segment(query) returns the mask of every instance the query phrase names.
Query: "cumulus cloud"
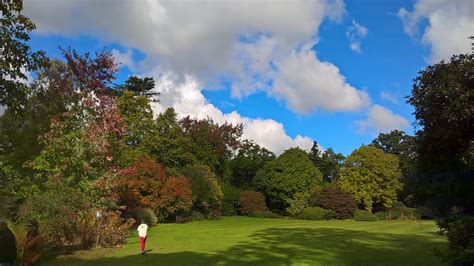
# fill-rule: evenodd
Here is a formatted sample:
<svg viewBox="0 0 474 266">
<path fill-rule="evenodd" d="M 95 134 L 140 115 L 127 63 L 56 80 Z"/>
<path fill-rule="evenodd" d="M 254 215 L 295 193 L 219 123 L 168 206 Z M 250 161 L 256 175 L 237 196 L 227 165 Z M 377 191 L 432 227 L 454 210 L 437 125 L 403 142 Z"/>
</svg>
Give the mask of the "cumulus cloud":
<svg viewBox="0 0 474 266">
<path fill-rule="evenodd" d="M 356 89 L 346 82 L 344 77 L 340 73 L 338 68 L 329 62 L 322 62 L 318 60 L 314 51 L 310 50 L 306 50 L 298 52 L 294 52 L 282 61 L 278 63 L 279 74 L 275 80 L 274 88 L 271 92 L 279 98 L 284 98 L 290 107 L 294 110 L 300 113 L 309 113 L 313 111 L 318 107 L 329 111 L 354 111 L 366 106 L 369 102 L 369 97 L 367 93 Z"/>
<path fill-rule="evenodd" d="M 359 120 L 355 122 L 356 126 L 357 126 L 360 133 L 365 133 L 368 131 L 375 135 L 379 133 L 387 133 L 395 129 L 399 130 L 403 130 L 409 126 L 408 120 L 401 116 L 382 106 L 376 104 L 371 107 L 368 113 L 368 118 L 364 120 Z"/>
<path fill-rule="evenodd" d="M 361 25 L 354 20 L 353 20 L 351 25 L 346 32 L 346 37 L 348 40 L 350 49 L 358 53 L 362 53 L 361 46 L 362 39 L 364 39 L 368 33 L 368 29 L 365 27 Z"/>
<path fill-rule="evenodd" d="M 224 113 L 212 104 L 207 101 L 201 92 L 202 86 L 197 80 L 190 76 L 187 76 L 184 81 L 180 82 L 171 74 L 164 75 L 155 73 L 154 75 L 159 81 L 156 89 L 161 93 L 160 103 L 153 103 L 153 108 L 155 115 L 172 106 L 178 114 L 180 118 L 188 116 L 199 119 L 212 118 L 215 122 L 220 123 L 228 122 L 234 124 L 238 124 L 242 123 L 244 128 L 243 135 L 243 139 L 250 139 L 273 152 L 279 154 L 285 150 L 292 147 L 299 147 L 305 150 L 310 150 L 314 140 L 305 136 L 297 135 L 294 139 L 286 134 L 283 124 L 271 119 L 266 119 L 243 117 L 235 111 L 228 113 Z"/>
<path fill-rule="evenodd" d="M 239 98 L 244 97 L 258 91 L 265 91 L 269 95 L 286 101 L 289 95 L 288 105 L 294 112 L 305 113 L 319 108 L 331 111 L 352 111 L 358 109 L 366 99 L 366 95 L 347 84 L 337 68 L 328 62 L 319 62 L 311 48 L 317 41 L 319 27 L 325 17 L 338 21 L 344 13 L 344 2 L 340 0 L 303 0 L 270 2 L 266 1 L 121 1 L 66 1 L 46 0 L 41 2 L 25 0 L 25 12 L 36 22 L 39 34 L 59 34 L 68 36 L 91 35 L 109 42 L 117 42 L 126 47 L 138 49 L 148 56 L 140 66 L 148 66 L 150 70 L 158 65 L 163 73 L 173 72 L 182 82 L 184 76 L 193 76 L 206 84 L 206 89 L 223 77 L 230 81 L 232 96 Z M 132 55 L 132 50 L 122 52 L 115 50 L 113 55 L 127 67 L 136 68 Z M 304 69 L 310 63 L 311 71 L 304 71 L 305 77 L 300 73 L 297 79 L 290 78 L 289 73 L 299 68 Z M 367 30 L 354 21 L 355 36 L 365 36 Z M 306 81 L 324 80 L 328 85 L 317 82 L 318 86 L 311 86 Z M 334 97 L 341 97 L 341 104 L 336 103 Z M 310 95 L 319 97 L 315 100 L 306 99 Z M 278 87 L 273 88 L 274 81 L 278 83 Z M 301 89 L 293 85 L 305 85 Z M 284 68 L 288 66 L 293 67 L 289 71 Z"/>
<path fill-rule="evenodd" d="M 450 58 L 453 54 L 466 53 L 470 52 L 470 43 L 467 38 L 473 34 L 474 16 L 473 17 L 474 5 L 471 0 L 458 0 L 454 1 L 448 0 L 440 0 L 436 1 L 428 0 L 417 0 L 415 3 L 411 12 L 402 7 L 397 14 L 404 24 L 404 29 L 407 34 L 413 37 L 417 37 L 419 29 L 420 22 L 426 19 L 428 23 L 424 29 L 421 41 L 431 48 L 431 53 L 428 59 L 429 63 L 435 63 L 441 60 Z"/>
</svg>

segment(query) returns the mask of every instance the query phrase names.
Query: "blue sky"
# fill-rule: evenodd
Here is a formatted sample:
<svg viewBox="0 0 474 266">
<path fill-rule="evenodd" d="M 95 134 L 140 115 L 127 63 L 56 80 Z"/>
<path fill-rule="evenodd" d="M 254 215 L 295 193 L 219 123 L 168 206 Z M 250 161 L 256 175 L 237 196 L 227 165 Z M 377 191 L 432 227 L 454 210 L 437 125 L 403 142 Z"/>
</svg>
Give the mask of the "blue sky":
<svg viewBox="0 0 474 266">
<path fill-rule="evenodd" d="M 32 36 L 31 47 L 45 50 L 50 57 L 61 58 L 59 47 L 71 47 L 81 52 L 94 52 L 105 48 L 111 51 L 122 64 L 117 83 L 122 82 L 128 75 L 153 76 L 157 81 L 157 90 L 162 93 L 162 103 L 153 107 L 156 113 L 173 106 L 181 116 L 189 115 L 199 118 L 209 117 L 221 122 L 244 123 L 244 137 L 249 138 L 277 153 L 296 145 L 308 150 L 315 139 L 323 148 L 331 148 L 346 155 L 363 144 L 368 144 L 379 133 L 399 128 L 413 135 L 413 109 L 403 98 L 410 93 L 412 81 L 420 70 L 428 64 L 447 58 L 452 54 L 470 51 L 467 36 L 472 33 L 472 4 L 468 1 L 397 1 L 287 1 L 272 5 L 264 2 L 239 2 L 187 1 L 177 2 L 103 1 L 63 1 L 46 0 L 41 6 L 33 1 L 25 1 L 25 11 L 37 25 L 38 29 Z"/>
</svg>

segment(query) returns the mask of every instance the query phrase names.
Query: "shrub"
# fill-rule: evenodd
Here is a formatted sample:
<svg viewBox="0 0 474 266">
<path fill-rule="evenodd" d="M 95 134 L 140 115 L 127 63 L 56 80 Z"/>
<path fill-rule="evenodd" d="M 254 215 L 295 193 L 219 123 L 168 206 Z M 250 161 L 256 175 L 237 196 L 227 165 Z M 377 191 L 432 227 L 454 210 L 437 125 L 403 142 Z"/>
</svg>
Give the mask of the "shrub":
<svg viewBox="0 0 474 266">
<path fill-rule="evenodd" d="M 356 210 L 354 213 L 354 220 L 357 221 L 376 221 L 377 219 L 377 217 L 375 215 L 368 211 L 364 210 Z"/>
<path fill-rule="evenodd" d="M 298 219 L 311 220 L 327 220 L 332 219 L 335 215 L 335 214 L 332 210 L 328 210 L 318 207 L 308 207 L 303 210 L 297 217 Z"/>
<path fill-rule="evenodd" d="M 265 199 L 262 193 L 254 191 L 244 191 L 240 193 L 239 199 L 240 207 L 240 211 L 242 215 L 247 215 L 253 212 L 258 211 L 264 211 L 268 208 L 266 208 Z"/>
<path fill-rule="evenodd" d="M 389 217 L 389 213 L 385 211 L 382 211 L 378 212 L 374 213 L 374 214 L 377 218 L 379 220 L 387 220 L 387 217 Z"/>
<path fill-rule="evenodd" d="M 52 248 L 71 245 L 75 245 L 80 238 L 79 228 L 77 222 L 80 218 L 81 212 L 90 208 L 90 204 L 86 197 L 83 193 L 59 183 L 53 183 L 47 187 L 45 192 L 36 196 L 29 198 L 20 208 L 18 216 L 20 222 L 24 223 L 32 219 L 39 221 L 40 225 L 40 229 L 45 239 L 46 244 L 48 248 Z"/>
<path fill-rule="evenodd" d="M 436 222 L 440 229 L 440 234 L 448 236 L 449 242 L 449 249 L 446 251 L 436 250 L 436 255 L 442 258 L 443 262 L 447 262 L 453 265 L 471 265 L 474 260 L 474 216 L 469 216 L 457 214 L 450 215 L 452 216 L 436 220 Z"/>
<path fill-rule="evenodd" d="M 427 206 L 421 206 L 417 208 L 416 212 L 419 214 L 421 220 L 422 219 L 433 219 L 439 216 L 440 216 L 439 212 Z"/>
<path fill-rule="evenodd" d="M 229 183 L 223 183 L 221 187 L 222 189 L 223 194 L 222 207 L 222 214 L 225 216 L 229 216 L 236 215 L 237 213 L 239 202 L 239 198 L 240 190 Z"/>
<path fill-rule="evenodd" d="M 139 209 L 138 209 L 135 216 L 135 220 L 139 223 L 143 220 L 146 224 L 153 226 L 157 224 L 158 220 L 155 214 L 152 209 L 146 208 L 141 208 Z"/>
<path fill-rule="evenodd" d="M 336 218 L 341 219 L 346 219 L 351 218 L 353 214 L 356 209 L 355 201 L 351 193 L 345 191 L 338 188 L 326 188 L 319 192 L 320 193 L 315 193 L 312 198 L 312 205 L 315 206 L 334 211 L 336 214 Z"/>
<path fill-rule="evenodd" d="M 97 219 L 95 209 L 90 209 L 82 212 L 81 211 L 80 218 L 77 222 L 78 228 L 78 232 L 81 237 L 81 246 L 84 248 L 88 248 L 96 244 L 100 246 L 107 247 L 123 244 L 129 232 L 130 227 L 135 223 L 134 219 L 122 219 L 119 211 L 106 211 L 102 213 L 101 217 Z"/>
<path fill-rule="evenodd" d="M 181 176 L 179 177 L 167 177 L 159 194 L 156 206 L 155 212 L 160 214 L 158 215 L 163 219 L 169 216 L 175 216 L 178 214 L 187 212 L 191 209 L 192 205 L 192 193 L 191 182 L 187 177 Z"/>
<path fill-rule="evenodd" d="M 282 218 L 282 216 L 278 214 L 274 213 L 270 211 L 257 211 L 250 213 L 248 216 L 256 218 Z"/>
<path fill-rule="evenodd" d="M 193 201 L 193 209 L 198 210 L 208 218 L 211 218 L 219 216 L 220 217 L 221 202 L 223 198 L 223 193 L 216 176 L 208 166 L 204 165 L 196 165 L 198 164 L 186 166 L 182 171 L 182 174 L 187 177 L 191 180 L 192 187 Z M 219 210 L 214 209 L 219 207 Z"/>
<path fill-rule="evenodd" d="M 192 211 L 191 214 L 191 220 L 194 221 L 200 221 L 204 220 L 204 218 L 203 214 L 200 214 L 202 213 L 196 211 Z"/>
<path fill-rule="evenodd" d="M 309 206 L 309 202 L 310 194 L 308 193 L 296 193 L 294 199 L 290 200 L 290 206 L 286 210 L 291 216 L 296 217 L 306 208 Z"/>
</svg>

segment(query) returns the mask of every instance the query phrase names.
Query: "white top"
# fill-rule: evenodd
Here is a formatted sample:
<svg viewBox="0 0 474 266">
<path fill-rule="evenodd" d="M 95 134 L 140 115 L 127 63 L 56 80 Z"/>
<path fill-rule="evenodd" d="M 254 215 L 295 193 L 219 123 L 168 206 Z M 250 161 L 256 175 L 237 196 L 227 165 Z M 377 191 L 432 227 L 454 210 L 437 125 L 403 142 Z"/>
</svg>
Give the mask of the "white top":
<svg viewBox="0 0 474 266">
<path fill-rule="evenodd" d="M 139 225 L 137 229 L 139 236 L 140 237 L 146 237 L 147 235 L 147 233 L 148 225 L 143 223 Z"/>
</svg>

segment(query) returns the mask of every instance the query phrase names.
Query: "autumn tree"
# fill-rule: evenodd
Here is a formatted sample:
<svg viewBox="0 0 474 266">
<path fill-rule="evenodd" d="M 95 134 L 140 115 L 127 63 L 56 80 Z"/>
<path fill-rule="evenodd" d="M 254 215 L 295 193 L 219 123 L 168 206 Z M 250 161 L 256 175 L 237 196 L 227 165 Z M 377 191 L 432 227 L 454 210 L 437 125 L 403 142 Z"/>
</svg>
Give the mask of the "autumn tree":
<svg viewBox="0 0 474 266">
<path fill-rule="evenodd" d="M 397 192 L 401 190 L 402 186 L 400 180 L 401 172 L 399 168 L 399 160 L 397 156 L 385 153 L 381 150 L 371 146 L 363 146 L 354 151 L 347 157 L 339 179 L 337 185 L 342 189 L 352 194 L 358 204 L 362 205 L 366 210 L 371 211 L 374 203 L 380 203 L 387 207 L 391 207 L 397 196 Z"/>
<path fill-rule="evenodd" d="M 262 169 L 258 171 L 254 183 L 255 187 L 266 196 L 269 207 L 274 209 L 285 210 L 297 193 L 306 193 L 322 184 L 322 174 L 310 161 L 306 152 L 298 148 L 291 148 L 283 153 L 276 159 L 266 164 Z"/>
<path fill-rule="evenodd" d="M 209 166 L 211 170 L 221 177 L 225 175 L 228 170 L 227 162 L 229 161 L 233 153 L 240 146 L 240 140 L 243 130 L 242 124 L 237 125 L 233 125 L 227 122 L 221 125 L 217 124 L 211 118 L 202 120 L 192 119 L 189 116 L 184 118 L 180 122 L 180 124 L 185 136 L 191 138 L 190 150 L 199 161 L 201 163 Z"/>
</svg>

